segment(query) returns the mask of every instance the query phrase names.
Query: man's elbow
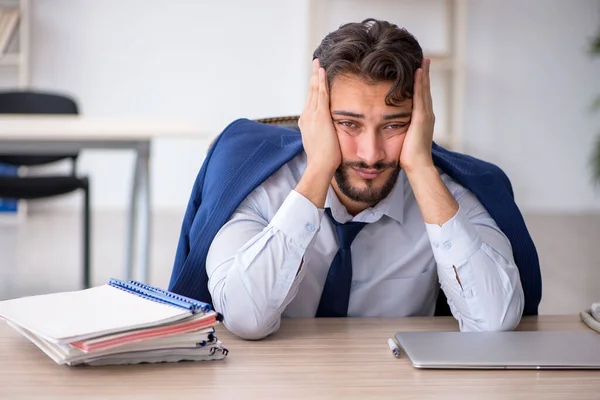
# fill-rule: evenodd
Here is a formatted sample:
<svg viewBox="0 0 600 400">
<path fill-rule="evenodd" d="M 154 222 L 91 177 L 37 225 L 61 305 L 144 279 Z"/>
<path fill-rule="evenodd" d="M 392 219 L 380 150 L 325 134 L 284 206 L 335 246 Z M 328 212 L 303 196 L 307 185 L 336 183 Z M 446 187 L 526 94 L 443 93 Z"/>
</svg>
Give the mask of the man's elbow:
<svg viewBox="0 0 600 400">
<path fill-rule="evenodd" d="M 520 316 L 512 316 L 514 315 L 508 316 L 508 314 L 505 318 L 501 319 L 494 319 L 488 320 L 484 331 L 492 332 L 511 331 L 516 329 L 520 322 Z"/>
<path fill-rule="evenodd" d="M 523 297 L 517 293 L 513 297 L 507 308 L 502 308 L 490 307 L 483 309 L 481 314 L 477 317 L 473 319 L 459 319 L 460 330 L 466 332 L 490 332 L 511 331 L 517 328 L 521 320 L 524 302 Z"/>
<path fill-rule="evenodd" d="M 506 317 L 490 317 L 483 319 L 472 321 L 459 321 L 460 329 L 461 332 L 490 332 L 513 331 L 518 325 L 521 319 L 514 316 L 507 315 Z"/>
<path fill-rule="evenodd" d="M 275 323 L 269 324 L 261 323 L 260 321 L 247 319 L 225 318 L 223 322 L 226 327 L 230 332 L 239 337 L 246 340 L 259 340 L 265 338 L 276 331 L 279 327 L 279 319 Z"/>
<path fill-rule="evenodd" d="M 505 312 L 498 315 L 492 315 L 486 322 L 485 330 L 490 332 L 509 331 L 515 330 L 521 321 L 524 305 L 524 300 L 521 292 L 517 291 L 513 296 L 512 300 Z"/>
</svg>

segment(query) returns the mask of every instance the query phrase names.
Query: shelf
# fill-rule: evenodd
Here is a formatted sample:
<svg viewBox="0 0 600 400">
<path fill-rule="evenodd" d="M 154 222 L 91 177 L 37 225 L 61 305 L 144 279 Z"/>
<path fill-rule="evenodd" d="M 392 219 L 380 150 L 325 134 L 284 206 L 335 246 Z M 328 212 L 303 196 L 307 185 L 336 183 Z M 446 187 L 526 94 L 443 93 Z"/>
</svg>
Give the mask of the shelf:
<svg viewBox="0 0 600 400">
<path fill-rule="evenodd" d="M 7 8 L 14 9 L 18 8 L 19 12 L 19 18 L 9 40 L 8 49 L 4 49 L 4 53 L 0 53 L 0 73 L 4 74 L 11 79 L 2 79 L 2 89 L 9 87 L 12 89 L 26 89 L 29 85 L 29 66 L 30 34 L 30 0 L 0 0 L 0 8 Z M 16 81 L 12 78 L 15 74 L 12 72 L 16 72 Z"/>
<path fill-rule="evenodd" d="M 1 56 L 0 57 L 0 66 L 19 66 L 21 61 L 21 58 L 19 53 L 8 53 Z"/>
<path fill-rule="evenodd" d="M 440 54 L 424 54 L 424 58 L 427 58 L 431 59 L 431 69 L 438 69 L 449 70 L 453 69 L 455 65 L 453 57 Z"/>
</svg>

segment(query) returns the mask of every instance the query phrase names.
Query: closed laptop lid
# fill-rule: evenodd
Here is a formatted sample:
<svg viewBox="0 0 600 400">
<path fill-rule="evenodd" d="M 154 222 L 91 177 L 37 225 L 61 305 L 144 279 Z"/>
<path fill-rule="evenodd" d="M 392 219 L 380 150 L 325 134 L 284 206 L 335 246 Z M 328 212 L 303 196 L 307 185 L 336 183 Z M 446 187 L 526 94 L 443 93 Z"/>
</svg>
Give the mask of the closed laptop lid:
<svg viewBox="0 0 600 400">
<path fill-rule="evenodd" d="M 600 369 L 600 335 L 592 331 L 512 331 L 508 332 L 397 332 L 396 337 L 403 355 L 407 356 L 415 368 L 454 368 L 475 369 L 479 368 L 518 369 Z"/>
</svg>

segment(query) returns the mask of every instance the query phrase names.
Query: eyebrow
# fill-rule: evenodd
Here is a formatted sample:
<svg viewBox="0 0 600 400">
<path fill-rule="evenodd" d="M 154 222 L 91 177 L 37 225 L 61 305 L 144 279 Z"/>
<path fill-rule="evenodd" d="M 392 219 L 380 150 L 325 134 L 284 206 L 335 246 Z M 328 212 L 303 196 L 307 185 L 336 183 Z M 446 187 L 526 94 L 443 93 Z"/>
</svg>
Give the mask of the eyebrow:
<svg viewBox="0 0 600 400">
<path fill-rule="evenodd" d="M 364 114 L 360 114 L 347 111 L 333 111 L 332 114 L 356 118 L 359 119 L 363 119 L 365 118 Z M 388 121 L 386 120 L 390 120 L 400 118 L 406 118 L 411 116 L 411 112 L 403 112 L 399 113 L 386 115 L 384 115 L 382 119 Z"/>
</svg>

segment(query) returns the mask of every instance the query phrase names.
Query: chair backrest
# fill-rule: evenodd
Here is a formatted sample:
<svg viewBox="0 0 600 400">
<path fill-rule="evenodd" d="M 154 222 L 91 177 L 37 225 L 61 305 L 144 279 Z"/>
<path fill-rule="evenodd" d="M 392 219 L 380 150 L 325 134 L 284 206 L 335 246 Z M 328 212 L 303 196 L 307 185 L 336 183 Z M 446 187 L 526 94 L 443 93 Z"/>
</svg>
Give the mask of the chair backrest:
<svg viewBox="0 0 600 400">
<path fill-rule="evenodd" d="M 79 114 L 78 106 L 74 100 L 66 96 L 57 94 L 28 91 L 9 91 L 7 92 L 0 92 L 0 114 Z"/>
<path fill-rule="evenodd" d="M 294 129 L 298 131 L 300 130 L 298 124 L 299 116 L 284 116 L 280 117 L 276 117 L 257 119 L 254 121 L 267 124 L 283 126 L 284 127 Z"/>
<path fill-rule="evenodd" d="M 298 125 L 298 121 L 300 116 L 283 116 L 281 117 L 273 117 L 257 119 L 253 120 L 256 122 L 268 124 L 273 125 L 277 125 L 288 128 L 293 129 L 297 131 L 301 131 Z M 207 149 L 211 149 L 216 139 L 216 138 L 211 141 Z"/>
<path fill-rule="evenodd" d="M 8 91 L 4 92 L 0 92 L 0 114 L 66 114 L 75 115 L 79 113 L 78 106 L 74 100 L 64 95 L 31 91 Z M 26 155 L 0 154 L 0 163 L 4 163 L 14 165 L 23 165 L 28 166 L 46 164 L 68 158 L 74 159 L 79 155 L 70 153 L 69 154 L 51 155 Z"/>
</svg>

